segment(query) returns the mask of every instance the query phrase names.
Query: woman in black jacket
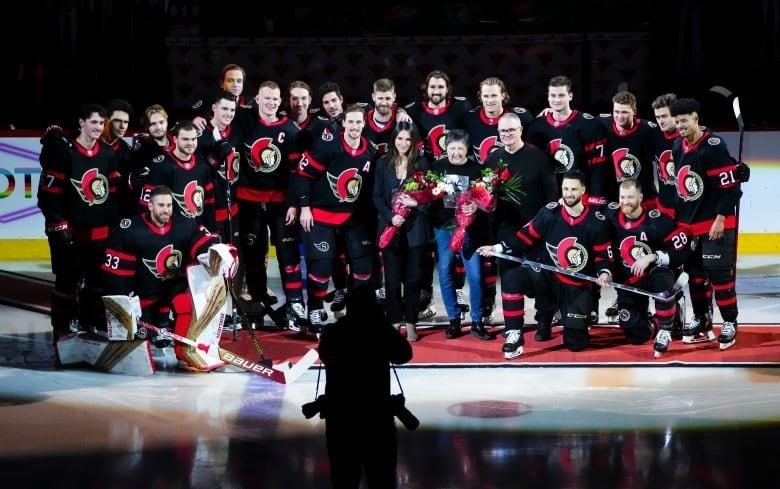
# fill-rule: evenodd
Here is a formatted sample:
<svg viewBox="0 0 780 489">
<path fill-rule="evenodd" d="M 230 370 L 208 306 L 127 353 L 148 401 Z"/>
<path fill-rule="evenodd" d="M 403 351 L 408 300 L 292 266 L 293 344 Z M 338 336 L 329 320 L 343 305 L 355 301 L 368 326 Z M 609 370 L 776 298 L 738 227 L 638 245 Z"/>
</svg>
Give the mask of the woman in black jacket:
<svg viewBox="0 0 780 489">
<path fill-rule="evenodd" d="M 398 122 L 391 138 L 391 145 L 387 154 L 378 161 L 373 192 L 373 202 L 379 214 L 378 231 L 379 235 L 389 225 L 398 226 L 398 231 L 388 246 L 382 250 L 386 297 L 386 307 L 388 319 L 397 330 L 405 323 L 408 341 L 418 341 L 416 326 L 419 310 L 420 290 L 422 274 L 421 263 L 426 246 L 433 238 L 432 228 L 425 211 L 427 206 L 418 202 L 409 195 L 400 195 L 401 203 L 410 208 L 409 215 L 405 218 L 393 213 L 393 199 L 404 181 L 416 171 L 428 171 L 429 165 L 419 150 L 421 138 L 417 129 L 413 124 L 406 122 Z"/>
</svg>

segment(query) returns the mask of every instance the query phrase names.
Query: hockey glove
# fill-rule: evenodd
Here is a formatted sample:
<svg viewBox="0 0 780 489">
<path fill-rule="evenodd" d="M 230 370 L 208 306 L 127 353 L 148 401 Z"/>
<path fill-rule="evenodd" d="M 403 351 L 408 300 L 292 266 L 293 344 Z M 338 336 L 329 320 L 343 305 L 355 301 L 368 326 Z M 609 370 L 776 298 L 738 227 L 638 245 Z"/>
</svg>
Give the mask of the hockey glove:
<svg viewBox="0 0 780 489">
<path fill-rule="evenodd" d="M 216 150 L 220 160 L 223 161 L 231 154 L 233 153 L 234 149 L 232 145 L 229 141 L 223 139 L 216 143 Z"/>
<path fill-rule="evenodd" d="M 74 241 L 68 227 L 67 223 L 63 222 L 47 227 L 46 232 L 47 235 L 52 242 L 52 245 L 60 249 L 65 248 L 69 248 L 74 245 Z"/>
<path fill-rule="evenodd" d="M 735 176 L 739 182 L 744 183 L 749 181 L 750 177 L 750 167 L 744 162 L 741 161 L 736 164 Z"/>
</svg>

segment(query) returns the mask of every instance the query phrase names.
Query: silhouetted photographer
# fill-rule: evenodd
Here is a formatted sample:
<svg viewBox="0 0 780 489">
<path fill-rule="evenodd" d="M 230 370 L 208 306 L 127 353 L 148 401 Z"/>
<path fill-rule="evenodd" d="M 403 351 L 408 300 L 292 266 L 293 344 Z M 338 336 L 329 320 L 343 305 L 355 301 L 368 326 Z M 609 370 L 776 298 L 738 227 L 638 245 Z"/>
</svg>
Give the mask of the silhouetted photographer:
<svg viewBox="0 0 780 489">
<path fill-rule="evenodd" d="M 412 348 L 408 341 L 386 321 L 384 312 L 377 303 L 373 291 L 360 286 L 349 295 L 347 315 L 325 328 L 320 339 L 319 356 L 325 367 L 326 380 L 325 393 L 302 407 L 304 417 L 310 418 L 318 414 L 325 420 L 327 449 L 330 462 L 332 485 L 338 489 L 359 488 L 363 472 L 369 489 L 396 488 L 397 442 L 396 416 L 409 431 L 416 429 L 420 421 L 406 408 L 403 393 L 391 395 L 390 364 L 404 364 L 412 359 Z"/>
</svg>

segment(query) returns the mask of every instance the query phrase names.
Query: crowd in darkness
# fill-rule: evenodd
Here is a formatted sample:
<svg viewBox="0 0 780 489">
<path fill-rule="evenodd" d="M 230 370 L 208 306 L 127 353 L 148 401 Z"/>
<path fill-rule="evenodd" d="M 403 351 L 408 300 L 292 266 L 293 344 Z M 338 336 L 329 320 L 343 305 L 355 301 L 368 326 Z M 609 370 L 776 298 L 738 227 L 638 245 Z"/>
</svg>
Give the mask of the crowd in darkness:
<svg viewBox="0 0 780 489">
<path fill-rule="evenodd" d="M 780 1 L 764 0 L 730 8 L 727 16 L 700 0 L 625 1 L 519 0 L 504 2 L 428 1 L 397 0 L 357 3 L 344 1 L 279 3 L 238 0 L 226 3 L 214 0 L 135 0 L 124 2 L 76 0 L 40 0 L 20 3 L 6 19 L 0 38 L 4 46 L 14 46 L 6 55 L 0 74 L 4 97 L 0 101 L 0 127 L 38 128 L 44 121 L 72 113 L 77 102 L 108 100 L 118 95 L 134 94 L 145 103 L 150 97 L 169 106 L 171 82 L 166 39 L 180 37 L 209 38 L 273 38 L 414 35 L 454 36 L 557 33 L 646 32 L 652 44 L 652 56 L 650 93 L 673 90 L 683 94 L 691 85 L 722 84 L 744 94 L 743 103 L 749 125 L 757 128 L 780 127 L 776 113 L 758 99 L 751 107 L 750 79 L 772 79 L 780 69 Z"/>
</svg>

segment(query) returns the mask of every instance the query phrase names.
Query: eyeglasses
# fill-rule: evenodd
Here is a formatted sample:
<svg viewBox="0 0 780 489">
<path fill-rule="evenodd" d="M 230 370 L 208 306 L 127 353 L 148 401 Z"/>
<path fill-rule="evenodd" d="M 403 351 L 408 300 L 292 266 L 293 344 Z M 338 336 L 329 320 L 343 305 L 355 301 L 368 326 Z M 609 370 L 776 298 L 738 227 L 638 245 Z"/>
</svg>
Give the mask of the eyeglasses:
<svg viewBox="0 0 780 489">
<path fill-rule="evenodd" d="M 518 131 L 519 128 L 508 128 L 506 129 L 500 129 L 497 131 L 501 134 L 506 134 L 508 135 L 513 134 Z"/>
</svg>

